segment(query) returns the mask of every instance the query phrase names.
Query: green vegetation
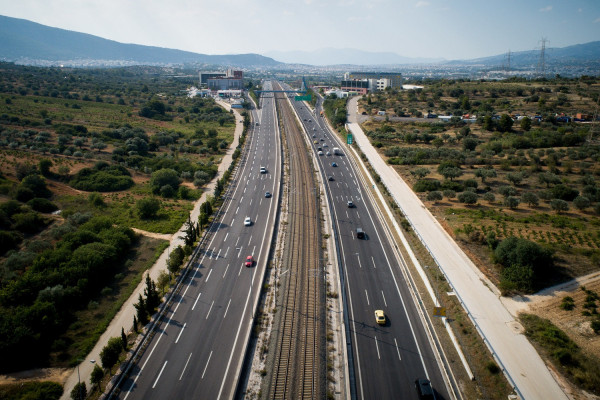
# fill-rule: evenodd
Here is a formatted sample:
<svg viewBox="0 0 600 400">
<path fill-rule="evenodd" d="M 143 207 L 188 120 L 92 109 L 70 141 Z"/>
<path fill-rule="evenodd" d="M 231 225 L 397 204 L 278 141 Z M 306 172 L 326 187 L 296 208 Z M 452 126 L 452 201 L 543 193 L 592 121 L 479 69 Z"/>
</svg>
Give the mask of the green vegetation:
<svg viewBox="0 0 600 400">
<path fill-rule="evenodd" d="M 363 123 L 363 129 L 373 144 L 425 201 L 433 205 L 432 210 L 444 217 L 461 241 L 468 242 L 481 260 L 492 260 L 488 238 L 491 234 L 498 241 L 511 237 L 529 240 L 552 250 L 556 257 L 554 272 L 532 287 L 525 283 L 530 280 L 527 269 L 488 264 L 497 285 L 510 274 L 521 283 L 509 291 L 534 290 L 597 270 L 600 258 L 600 178 L 600 147 L 589 123 L 565 122 L 558 118 L 562 114 L 589 119 L 594 113 L 600 93 L 599 78 L 583 77 L 579 79 L 558 79 L 538 81 L 515 79 L 499 82 L 456 80 L 429 80 L 418 83 L 425 88 L 414 90 L 387 90 L 364 96 L 359 102 L 359 112 L 374 115 L 380 110 L 386 110 L 386 118 Z M 397 121 L 394 116 L 416 116 L 420 114 L 453 115 L 448 123 L 429 118 L 418 122 Z M 444 194 L 446 201 L 440 203 L 438 194 L 429 194 L 438 190 Z M 460 118 L 467 115 L 471 122 L 467 123 Z"/>
<path fill-rule="evenodd" d="M 135 237 L 129 227 L 162 233 L 173 233 L 189 218 L 192 202 L 200 196 L 200 188 L 215 176 L 219 158 L 233 138 L 235 118 L 210 99 L 186 98 L 184 89 L 196 82 L 172 76 L 182 71 L 149 67 L 107 69 L 36 68 L 0 63 L 0 245 L 0 360 L 0 370 L 8 372 L 16 369 L 51 366 L 69 366 L 89 352 L 110 321 L 164 247 L 158 240 Z M 158 179 L 164 171 L 169 171 L 166 182 Z M 151 192 L 156 189 L 163 198 L 158 201 Z"/>
<path fill-rule="evenodd" d="M 545 353 L 549 356 L 555 366 L 578 386 L 597 395 L 600 395 L 600 375 L 596 372 L 600 370 L 600 360 L 590 354 L 583 353 L 579 347 L 561 330 L 550 322 L 550 321 L 531 314 L 521 314 L 520 318 L 526 330 L 526 335 Z"/>
<path fill-rule="evenodd" d="M 92 168 L 84 168 L 77 173 L 70 182 L 70 185 L 76 189 L 93 192 L 107 192 L 124 190 L 130 188 L 134 184 L 127 169 L 118 165 L 110 165 L 105 162 L 99 162 Z"/>
<path fill-rule="evenodd" d="M 327 117 L 334 127 L 338 128 L 343 127 L 347 120 L 347 114 L 346 107 L 347 99 L 345 98 L 339 99 L 333 94 L 326 97 L 323 103 L 323 107 L 325 111 Z"/>
<path fill-rule="evenodd" d="M 0 385 L 0 398 L 4 400 L 57 400 L 63 395 L 63 387 L 58 383 L 45 381 L 43 382 L 29 382 Z"/>
</svg>

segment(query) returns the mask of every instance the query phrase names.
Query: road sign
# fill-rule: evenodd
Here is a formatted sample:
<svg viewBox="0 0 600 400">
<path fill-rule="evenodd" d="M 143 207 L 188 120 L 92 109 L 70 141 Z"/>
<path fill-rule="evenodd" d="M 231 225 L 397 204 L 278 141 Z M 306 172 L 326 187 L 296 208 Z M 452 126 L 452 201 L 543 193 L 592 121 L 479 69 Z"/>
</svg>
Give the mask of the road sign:
<svg viewBox="0 0 600 400">
<path fill-rule="evenodd" d="M 311 95 L 306 95 L 304 96 L 295 96 L 295 101 L 308 101 L 310 102 L 312 98 Z"/>
<path fill-rule="evenodd" d="M 433 317 L 434 316 L 441 317 L 445 317 L 446 315 L 446 311 L 445 307 L 434 307 Z"/>
<path fill-rule="evenodd" d="M 348 133 L 347 136 L 347 144 L 349 144 L 349 145 L 353 143 L 353 138 L 352 133 Z"/>
</svg>

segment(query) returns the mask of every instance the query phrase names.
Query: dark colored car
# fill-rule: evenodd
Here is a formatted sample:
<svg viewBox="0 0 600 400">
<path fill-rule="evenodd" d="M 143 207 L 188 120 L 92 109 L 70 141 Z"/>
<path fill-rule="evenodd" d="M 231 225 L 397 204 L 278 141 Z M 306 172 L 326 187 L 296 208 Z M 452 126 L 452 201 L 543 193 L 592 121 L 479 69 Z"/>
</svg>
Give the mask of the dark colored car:
<svg viewBox="0 0 600 400">
<path fill-rule="evenodd" d="M 434 399 L 434 394 L 433 389 L 429 380 L 427 379 L 416 379 L 415 382 L 415 388 L 418 394 L 420 399 Z"/>
</svg>

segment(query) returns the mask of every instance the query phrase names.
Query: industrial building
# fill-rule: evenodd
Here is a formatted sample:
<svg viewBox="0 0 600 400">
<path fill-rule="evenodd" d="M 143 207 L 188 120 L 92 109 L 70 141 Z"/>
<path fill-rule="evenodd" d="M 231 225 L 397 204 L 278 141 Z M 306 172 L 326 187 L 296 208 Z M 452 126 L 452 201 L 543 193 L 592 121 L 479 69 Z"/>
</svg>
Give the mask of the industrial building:
<svg viewBox="0 0 600 400">
<path fill-rule="evenodd" d="M 381 91 L 387 88 L 402 88 L 402 75 L 399 73 L 377 72 L 348 72 L 344 74 L 344 78 L 341 83 L 341 89 L 352 92 L 356 92 L 362 94 L 369 92 Z"/>
<path fill-rule="evenodd" d="M 221 72 L 199 72 L 200 85 L 206 87 L 213 92 L 225 90 L 243 90 L 243 71 L 239 70 L 228 69 L 225 73 Z"/>
</svg>

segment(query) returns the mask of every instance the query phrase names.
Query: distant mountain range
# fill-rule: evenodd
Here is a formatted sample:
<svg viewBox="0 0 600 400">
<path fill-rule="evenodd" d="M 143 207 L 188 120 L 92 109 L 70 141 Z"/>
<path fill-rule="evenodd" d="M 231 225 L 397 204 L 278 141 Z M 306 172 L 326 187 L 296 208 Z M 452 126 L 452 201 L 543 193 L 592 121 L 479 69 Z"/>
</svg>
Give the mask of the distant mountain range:
<svg viewBox="0 0 600 400">
<path fill-rule="evenodd" d="M 373 52 L 347 48 L 340 49 L 336 48 L 323 48 L 313 51 L 276 51 L 266 52 L 265 55 L 272 58 L 285 63 L 317 65 L 364 65 L 367 59 L 369 65 L 411 64 L 431 64 L 441 62 L 445 60 L 441 58 L 411 58 L 402 56 L 392 52 Z"/>
<path fill-rule="evenodd" d="M 589 43 L 573 45 L 561 48 L 545 48 L 546 63 L 580 63 L 593 62 L 597 63 L 600 59 L 600 41 L 589 42 Z M 529 51 L 511 52 L 510 57 L 510 65 L 515 68 L 532 66 L 537 64 L 540 59 L 540 50 L 531 50 Z M 508 52 L 504 54 L 481 58 L 466 60 L 457 60 L 449 61 L 448 64 L 474 65 L 495 66 L 508 64 Z"/>
<path fill-rule="evenodd" d="M 144 64 L 149 65 L 188 64 L 202 64 L 255 67 L 272 67 L 281 64 L 273 59 L 256 54 L 220 55 L 208 55 L 179 50 L 149 46 L 122 43 L 87 34 L 50 27 L 22 19 L 0 16 L 0 60 L 26 64 L 46 64 L 55 65 L 59 63 L 67 65 L 125 65 Z"/>
<path fill-rule="evenodd" d="M 378 66 L 392 68 L 397 66 L 422 65 L 454 66 L 458 65 L 494 68 L 508 65 L 508 58 L 506 54 L 468 60 L 458 60 L 448 61 L 438 58 L 411 58 L 402 56 L 392 52 L 372 52 L 346 48 L 342 49 L 324 48 L 313 51 L 272 51 L 265 54 L 208 55 L 173 49 L 132 44 L 126 44 L 90 35 L 47 26 L 22 19 L 0 16 L 0 60 L 30 65 L 106 66 L 133 65 L 214 65 L 253 68 L 282 68 L 287 63 L 321 66 L 342 66 L 347 69 L 356 66 Z M 546 48 L 546 65 L 577 67 L 585 66 L 584 72 L 600 70 L 600 41 L 560 48 Z M 530 68 L 538 63 L 540 51 L 522 51 L 511 53 L 510 64 L 511 68 Z"/>
</svg>

